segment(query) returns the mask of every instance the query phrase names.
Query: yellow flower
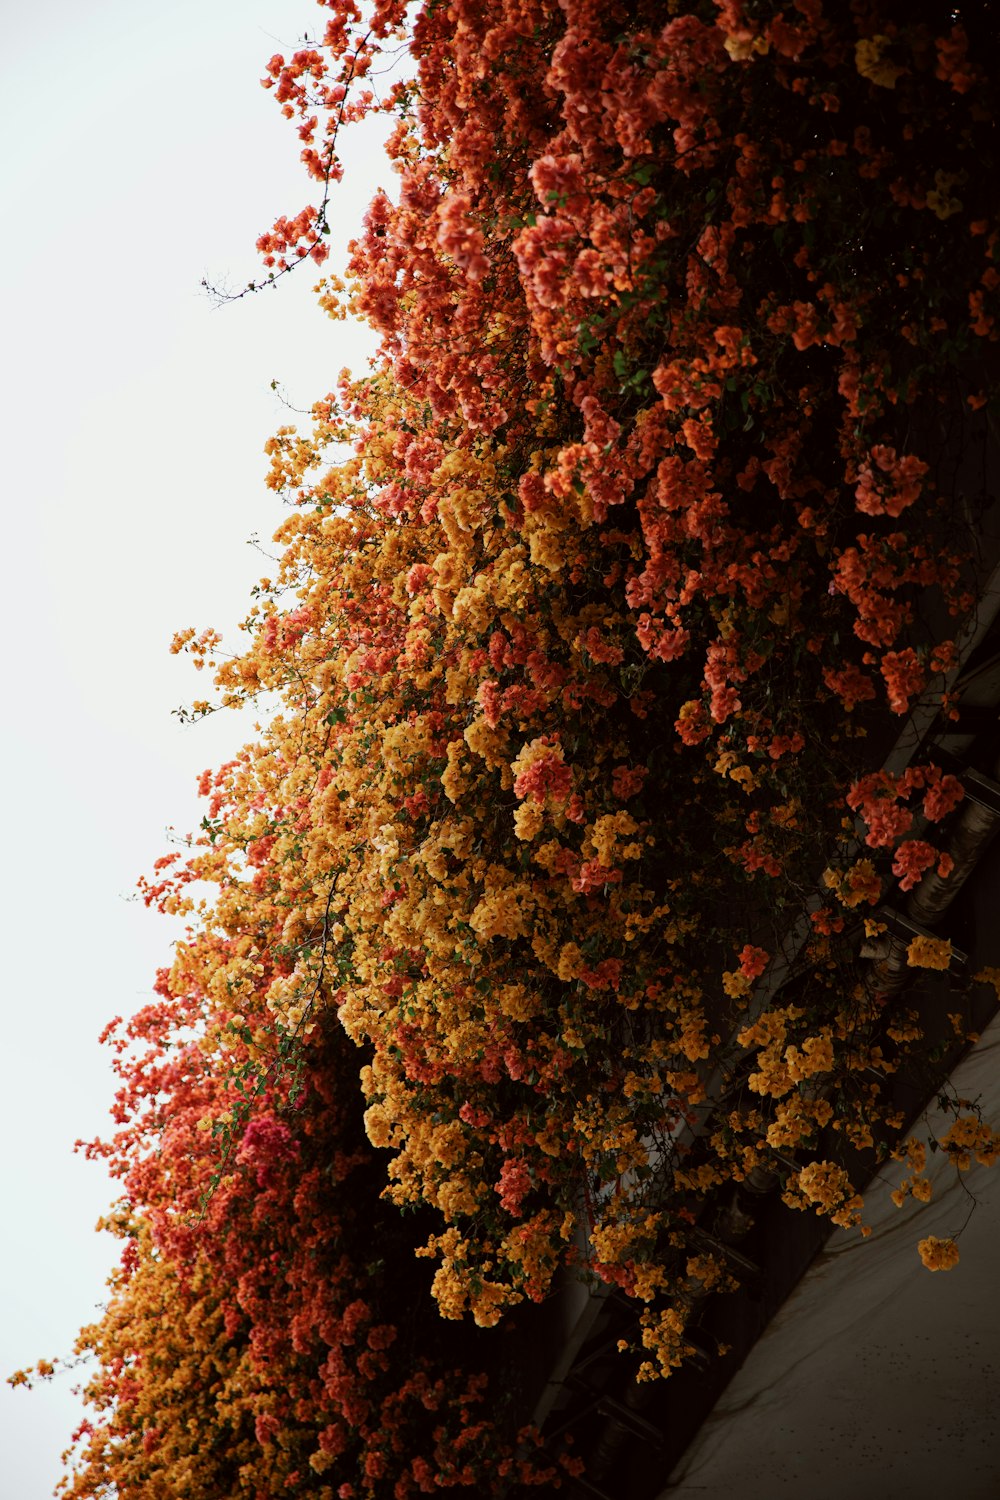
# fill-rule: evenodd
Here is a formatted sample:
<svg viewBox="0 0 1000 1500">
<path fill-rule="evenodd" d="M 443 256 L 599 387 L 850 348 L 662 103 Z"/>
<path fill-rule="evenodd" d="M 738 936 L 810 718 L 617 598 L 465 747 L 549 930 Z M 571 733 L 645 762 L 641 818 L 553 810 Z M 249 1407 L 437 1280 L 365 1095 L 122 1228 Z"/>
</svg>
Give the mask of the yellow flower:
<svg viewBox="0 0 1000 1500">
<path fill-rule="evenodd" d="M 962 201 L 950 195 L 950 189 L 958 180 L 958 176 L 938 170 L 935 174 L 935 188 L 928 192 L 926 196 L 927 205 L 939 219 L 945 220 L 962 209 Z"/>
<path fill-rule="evenodd" d="M 724 991 L 728 997 L 735 999 L 742 998 L 751 988 L 751 982 L 748 977 L 739 970 L 733 971 L 724 971 L 722 978 Z"/>
<path fill-rule="evenodd" d="M 932 1235 L 920 1241 L 917 1248 L 924 1266 L 931 1271 L 949 1270 L 957 1264 L 959 1259 L 959 1250 L 953 1238 L 940 1239 Z"/>
<path fill-rule="evenodd" d="M 746 793 L 750 793 L 756 787 L 756 779 L 750 767 L 740 764 L 735 753 L 731 749 L 722 752 L 716 761 L 714 767 L 715 772 L 721 776 L 726 776 L 739 784 Z"/>
<path fill-rule="evenodd" d="M 986 967 L 977 973 L 974 977 L 976 982 L 986 984 L 993 988 L 998 1001 L 1000 1001 L 1000 968 L 990 967 Z"/>
<path fill-rule="evenodd" d="M 828 1031 L 820 1035 L 806 1038 L 801 1049 L 793 1045 L 786 1048 L 785 1061 L 790 1077 L 796 1082 L 815 1075 L 832 1071 L 834 1064 L 832 1041 Z"/>
<path fill-rule="evenodd" d="M 859 74 L 878 86 L 893 89 L 898 78 L 907 70 L 885 59 L 884 54 L 891 44 L 890 38 L 883 34 L 878 34 L 870 38 L 859 40 L 855 46 L 855 64 Z"/>
<path fill-rule="evenodd" d="M 388 1147 L 391 1143 L 392 1135 L 392 1124 L 382 1104 L 377 1102 L 366 1110 L 364 1116 L 364 1126 L 369 1139 L 374 1146 L 382 1148 Z"/>
<path fill-rule="evenodd" d="M 723 45 L 728 54 L 733 61 L 745 61 L 750 60 L 756 55 L 766 54 L 770 49 L 770 42 L 762 35 L 752 36 L 745 31 L 737 35 L 727 35 L 724 40 Z"/>
<path fill-rule="evenodd" d="M 823 877 L 825 885 L 835 893 L 839 901 L 845 906 L 852 909 L 865 900 L 875 904 L 881 897 L 881 882 L 871 861 L 867 859 L 857 860 L 847 871 L 825 870 Z"/>
<path fill-rule="evenodd" d="M 625 810 L 612 814 L 607 814 L 597 819 L 590 830 L 590 835 L 597 857 L 605 867 L 612 867 L 616 858 L 638 858 L 641 854 L 641 847 L 634 842 L 627 843 L 624 848 L 618 849 L 621 840 L 638 831 L 639 825 Z"/>
<path fill-rule="evenodd" d="M 907 951 L 907 964 L 911 967 L 919 967 L 937 970 L 947 970 L 950 966 L 952 951 L 950 940 L 925 937 L 917 937 L 910 942 Z"/>
<path fill-rule="evenodd" d="M 532 840 L 542 828 L 545 820 L 544 808 L 535 801 L 529 801 L 519 804 L 514 815 L 514 826 L 516 835 L 518 839 L 526 842 Z"/>
</svg>

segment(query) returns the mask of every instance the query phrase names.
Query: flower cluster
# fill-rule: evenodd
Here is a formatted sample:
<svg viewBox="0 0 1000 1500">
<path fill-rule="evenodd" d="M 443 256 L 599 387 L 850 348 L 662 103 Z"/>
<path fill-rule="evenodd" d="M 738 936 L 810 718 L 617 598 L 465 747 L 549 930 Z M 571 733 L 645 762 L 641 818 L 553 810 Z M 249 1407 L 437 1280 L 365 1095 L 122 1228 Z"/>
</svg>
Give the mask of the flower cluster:
<svg viewBox="0 0 1000 1500">
<path fill-rule="evenodd" d="M 904 891 L 949 861 L 923 834 L 957 807 L 962 786 L 931 763 L 879 771 L 877 752 L 918 700 L 944 705 L 956 651 L 947 638 L 978 583 L 954 461 L 991 415 L 1000 240 L 989 193 L 996 50 L 947 11 L 711 0 L 486 0 L 474 6 L 328 1 L 323 41 L 268 64 L 266 82 L 297 129 L 323 204 L 277 223 L 260 245 L 273 274 L 320 254 L 339 131 L 375 108 L 391 110 L 398 197 L 375 196 L 343 277 L 320 285 L 324 309 L 367 317 L 382 341 L 370 375 L 341 382 L 314 407 L 311 430 L 275 435 L 268 484 L 288 503 L 275 574 L 256 589 L 243 649 L 215 665 L 220 703 L 279 702 L 256 739 L 202 783 L 207 815 L 187 859 L 161 864 L 145 895 L 191 923 L 152 1006 L 124 1034 L 112 1161 L 123 1182 L 124 1265 L 103 1320 L 83 1336 L 99 1363 L 73 1494 L 405 1496 L 464 1484 L 491 1495 L 517 1480 L 554 1485 L 559 1470 L 496 1414 L 474 1332 L 531 1312 L 566 1272 L 598 1276 L 632 1299 L 643 1376 L 668 1373 L 687 1357 L 691 1309 L 728 1282 L 697 1236 L 713 1194 L 758 1170 L 781 1176 L 786 1204 L 856 1227 L 863 1207 L 844 1161 L 900 1129 L 880 1085 L 922 1045 L 921 1032 L 858 980 L 854 914 L 896 878 Z M 755 1004 L 784 931 L 805 932 L 795 983 Z M 366 78 L 406 39 L 410 72 L 378 101 Z M 217 635 L 180 632 L 197 664 L 216 654 Z M 944 968 L 945 946 L 917 940 L 910 962 Z M 732 1083 L 724 1110 L 705 1109 L 718 1070 Z M 956 1133 L 948 1149 L 991 1155 L 990 1142 Z M 447 1322 L 427 1323 L 424 1274 Z"/>
</svg>

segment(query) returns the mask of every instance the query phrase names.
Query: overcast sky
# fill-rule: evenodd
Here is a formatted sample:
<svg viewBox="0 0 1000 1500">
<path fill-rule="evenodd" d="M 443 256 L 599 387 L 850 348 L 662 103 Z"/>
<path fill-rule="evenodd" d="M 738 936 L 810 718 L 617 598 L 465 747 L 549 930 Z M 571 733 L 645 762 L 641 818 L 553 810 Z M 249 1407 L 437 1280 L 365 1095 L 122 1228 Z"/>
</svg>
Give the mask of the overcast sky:
<svg viewBox="0 0 1000 1500">
<path fill-rule="evenodd" d="M 167 923 L 130 899 L 137 878 L 165 848 L 168 825 L 184 832 L 200 819 L 194 778 L 242 742 L 244 730 L 231 715 L 184 728 L 170 711 L 205 691 L 188 662 L 167 652 L 175 629 L 212 624 L 230 638 L 265 564 L 246 540 L 271 536 L 283 513 L 265 484 L 264 440 L 289 416 L 269 387 L 276 378 L 301 408 L 331 389 L 342 365 L 362 368 L 371 344 L 363 332 L 329 322 L 315 306 L 309 270 L 286 279 L 280 289 L 216 310 L 199 290 L 203 275 L 240 285 L 259 272 L 253 242 L 280 212 L 295 213 L 317 193 L 298 162 L 298 140 L 259 81 L 267 59 L 323 20 L 309 0 L 177 0 L 167 7 L 138 6 L 131 0 L 55 0 L 44 7 L 6 6 L 2 65 L 2 381 L 4 709 L 2 755 L 3 1090 L 0 1372 L 70 1351 L 77 1328 L 95 1316 L 114 1246 L 92 1228 L 114 1194 L 99 1168 L 72 1154 L 72 1141 L 104 1131 L 114 1083 L 97 1037 L 108 1018 L 142 1004 L 173 937 Z M 2 1500 L 42 1500 L 51 1493 L 78 1409 L 67 1378 L 29 1393 L 0 1386 Z M 358 142 L 334 206 L 333 269 L 376 184 L 392 186 L 375 131 Z"/>
</svg>

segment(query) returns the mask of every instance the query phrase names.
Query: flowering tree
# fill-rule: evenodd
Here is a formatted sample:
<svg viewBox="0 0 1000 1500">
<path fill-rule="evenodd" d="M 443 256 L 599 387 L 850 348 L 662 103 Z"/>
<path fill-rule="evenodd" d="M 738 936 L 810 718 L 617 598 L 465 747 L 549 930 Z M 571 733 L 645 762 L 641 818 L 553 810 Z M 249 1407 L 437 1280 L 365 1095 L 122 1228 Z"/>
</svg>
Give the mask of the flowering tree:
<svg viewBox="0 0 1000 1500">
<path fill-rule="evenodd" d="M 878 769 L 902 716 L 929 700 L 948 713 L 956 625 L 976 597 L 975 521 L 983 499 L 955 457 L 986 441 L 996 401 L 997 227 L 991 151 L 996 82 L 988 7 L 713 0 L 351 4 L 330 0 L 323 44 L 270 60 L 265 81 L 297 127 L 322 203 L 278 222 L 259 242 L 271 277 L 325 260 L 326 201 L 339 176 L 338 132 L 372 109 L 390 110 L 398 195 L 374 197 L 342 275 L 319 283 L 325 311 L 364 315 L 382 335 L 375 371 L 322 397 L 306 434 L 283 428 L 270 443 L 271 487 L 289 503 L 276 577 L 260 581 L 241 653 L 214 666 L 219 704 L 281 700 L 258 740 L 202 782 L 208 810 L 190 857 L 162 860 L 146 898 L 191 919 L 157 1002 L 123 1033 L 118 1135 L 107 1148 L 125 1189 L 112 1223 L 126 1242 L 107 1315 L 83 1336 L 101 1368 L 70 1494 L 403 1495 L 448 1486 L 557 1481 L 485 1393 L 479 1344 L 437 1331 L 417 1359 L 398 1300 L 423 1296 L 406 1226 L 418 1222 L 440 1313 L 489 1328 L 573 1268 L 614 1284 L 636 1303 L 643 1376 L 667 1373 L 685 1358 L 690 1307 L 727 1278 L 697 1238 L 708 1197 L 759 1169 L 780 1174 L 787 1203 L 852 1227 L 862 1220 L 848 1149 L 889 1152 L 902 1125 L 882 1085 L 925 1045 L 919 1026 L 857 971 L 858 937 L 887 888 L 950 872 L 936 828 L 961 802 L 962 785 L 929 761 Z M 956 1121 L 956 1164 L 994 1158 L 998 1138 L 968 1112 Z M 798 929 L 801 976 L 792 995 L 768 984 L 783 937 Z M 405 40 L 411 68 L 380 100 L 370 79 Z M 188 630 L 174 642 L 203 665 L 219 637 Z M 914 1142 L 902 1191 L 925 1192 Z M 949 1265 L 954 1245 L 924 1241 L 927 1263 Z M 366 1141 L 354 1129 L 359 1068 Z M 910 955 L 935 967 L 946 944 Z"/>
</svg>

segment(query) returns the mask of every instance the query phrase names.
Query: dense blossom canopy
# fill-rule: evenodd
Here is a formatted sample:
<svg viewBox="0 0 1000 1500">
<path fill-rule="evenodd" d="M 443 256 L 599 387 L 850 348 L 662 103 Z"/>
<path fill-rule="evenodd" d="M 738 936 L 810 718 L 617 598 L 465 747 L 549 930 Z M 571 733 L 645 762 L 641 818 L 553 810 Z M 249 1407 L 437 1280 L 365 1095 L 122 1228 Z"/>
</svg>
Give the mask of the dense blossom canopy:
<svg viewBox="0 0 1000 1500">
<path fill-rule="evenodd" d="M 497 1335 L 482 1333 L 575 1272 L 610 1281 L 634 1302 L 641 1375 L 667 1373 L 685 1358 L 689 1310 L 726 1275 L 697 1239 L 705 1198 L 759 1169 L 780 1174 L 787 1203 L 855 1227 L 863 1208 L 846 1161 L 851 1148 L 888 1152 L 901 1127 L 882 1084 L 923 1042 L 911 1014 L 858 977 L 858 941 L 884 891 L 950 868 L 937 828 L 963 797 L 959 781 L 923 760 L 879 770 L 904 716 L 920 701 L 947 707 L 955 635 L 979 588 L 972 543 L 980 496 L 973 461 L 996 411 L 999 272 L 993 134 L 997 83 L 990 7 L 866 0 L 448 0 L 445 4 L 327 0 L 323 41 L 269 62 L 264 80 L 298 130 L 321 205 L 281 219 L 259 242 L 270 277 L 323 261 L 340 131 L 371 110 L 391 112 L 395 192 L 375 194 L 342 273 L 319 284 L 325 311 L 363 315 L 382 337 L 372 374 L 341 382 L 314 407 L 311 431 L 281 430 L 269 444 L 271 487 L 289 503 L 276 575 L 259 583 L 240 654 L 221 657 L 215 632 L 183 631 L 175 644 L 214 666 L 219 703 L 279 702 L 255 740 L 202 782 L 207 814 L 189 855 L 161 859 L 146 898 L 191 920 L 152 1005 L 110 1033 L 123 1078 L 108 1154 L 124 1192 L 109 1221 L 124 1247 L 106 1315 L 81 1338 L 98 1360 L 69 1495 L 405 1497 L 455 1485 L 499 1495 L 519 1479 L 554 1486 L 574 1458 L 539 1450 L 496 1396 Z M 995 1156 L 998 1138 L 967 1111 L 946 1146 L 960 1166 Z M 768 986 L 778 947 L 799 930 L 795 995 Z M 927 1195 L 917 1142 L 908 1142 L 902 1194 Z M 920 1249 L 932 1269 L 952 1264 L 955 1245 L 931 1238 Z M 947 968 L 949 945 L 926 940 L 912 964 Z"/>
</svg>

